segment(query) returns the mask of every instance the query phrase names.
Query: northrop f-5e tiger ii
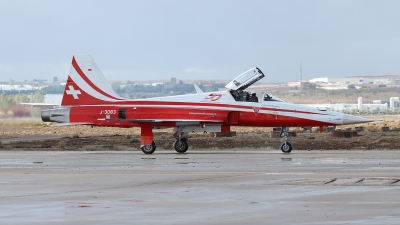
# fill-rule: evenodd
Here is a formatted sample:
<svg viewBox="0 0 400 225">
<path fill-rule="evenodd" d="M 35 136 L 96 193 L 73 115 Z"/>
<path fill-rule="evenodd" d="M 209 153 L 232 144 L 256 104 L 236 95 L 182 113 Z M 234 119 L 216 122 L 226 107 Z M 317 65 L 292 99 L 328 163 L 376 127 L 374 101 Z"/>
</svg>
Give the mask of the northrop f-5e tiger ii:
<svg viewBox="0 0 400 225">
<path fill-rule="evenodd" d="M 90 55 L 73 55 L 72 64 L 63 95 L 61 106 L 42 111 L 41 117 L 44 122 L 57 122 L 61 125 L 80 125 L 126 127 L 139 127 L 141 131 L 140 146 L 142 151 L 147 154 L 152 154 L 156 149 L 156 144 L 153 139 L 153 129 L 167 128 L 174 127 L 174 147 L 177 152 L 184 153 L 188 150 L 188 132 L 230 132 L 231 126 L 266 127 L 282 127 L 280 134 L 284 139 L 281 149 L 284 153 L 292 152 L 292 146 L 288 140 L 289 127 L 316 127 L 344 125 L 371 122 L 369 119 L 331 111 L 327 111 L 286 102 L 268 93 L 264 93 L 259 99 L 254 94 L 250 95 L 245 89 L 264 77 L 263 71 L 256 67 L 251 69 L 238 76 L 226 85 L 227 91 L 203 92 L 195 85 L 197 93 L 184 95 L 131 100 L 120 97 L 112 88 Z"/>
</svg>

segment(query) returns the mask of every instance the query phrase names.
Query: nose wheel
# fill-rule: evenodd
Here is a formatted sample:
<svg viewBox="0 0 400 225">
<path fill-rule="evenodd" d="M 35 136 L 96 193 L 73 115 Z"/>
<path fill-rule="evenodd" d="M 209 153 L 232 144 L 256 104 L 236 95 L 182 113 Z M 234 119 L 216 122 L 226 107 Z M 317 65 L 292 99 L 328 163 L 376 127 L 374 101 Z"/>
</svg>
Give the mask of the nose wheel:
<svg viewBox="0 0 400 225">
<path fill-rule="evenodd" d="M 282 144 L 281 149 L 283 153 L 290 153 L 292 150 L 292 145 L 288 142 L 286 141 Z"/>
<path fill-rule="evenodd" d="M 284 138 L 284 142 L 281 147 L 282 152 L 285 153 L 290 153 L 292 150 L 292 146 L 288 141 L 289 131 L 289 127 L 282 127 L 280 134 L 280 136 Z"/>
</svg>

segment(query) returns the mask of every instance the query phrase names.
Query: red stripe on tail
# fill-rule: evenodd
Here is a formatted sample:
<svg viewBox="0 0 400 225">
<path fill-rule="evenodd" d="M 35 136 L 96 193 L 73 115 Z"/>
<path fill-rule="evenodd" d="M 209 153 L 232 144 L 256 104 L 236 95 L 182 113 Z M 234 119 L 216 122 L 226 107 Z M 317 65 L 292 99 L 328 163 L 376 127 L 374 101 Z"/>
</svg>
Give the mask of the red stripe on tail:
<svg viewBox="0 0 400 225">
<path fill-rule="evenodd" d="M 95 90 L 101 94 L 108 97 L 112 99 L 118 100 L 122 100 L 120 99 L 115 97 L 105 92 L 99 88 L 86 76 L 77 63 L 75 59 L 75 57 L 73 57 L 72 62 L 73 67 L 74 67 L 77 72 L 84 80 L 87 84 L 88 84 Z"/>
</svg>

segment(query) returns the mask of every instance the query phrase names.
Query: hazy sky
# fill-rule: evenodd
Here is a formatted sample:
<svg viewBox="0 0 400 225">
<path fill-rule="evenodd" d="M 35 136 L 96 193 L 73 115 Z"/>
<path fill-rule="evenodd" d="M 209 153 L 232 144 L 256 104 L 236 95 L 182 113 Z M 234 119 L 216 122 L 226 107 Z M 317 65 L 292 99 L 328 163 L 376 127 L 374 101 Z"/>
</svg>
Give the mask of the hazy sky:
<svg viewBox="0 0 400 225">
<path fill-rule="evenodd" d="M 121 80 L 168 79 L 173 76 L 182 79 L 230 79 L 255 66 L 259 67 L 266 75 L 263 81 L 287 81 L 299 79 L 300 61 L 303 66 L 303 79 L 319 77 L 341 77 L 349 75 L 400 73 L 400 1 L 336 0 L 297 1 L 293 0 L 259 1 L 186 0 L 182 1 L 110 1 L 60 0 L 54 1 L 0 0 L 0 80 L 7 81 L 10 76 L 19 81 L 37 79 L 51 79 L 55 76 L 65 79 L 69 72 L 72 54 L 90 54 L 109 80 Z"/>
</svg>

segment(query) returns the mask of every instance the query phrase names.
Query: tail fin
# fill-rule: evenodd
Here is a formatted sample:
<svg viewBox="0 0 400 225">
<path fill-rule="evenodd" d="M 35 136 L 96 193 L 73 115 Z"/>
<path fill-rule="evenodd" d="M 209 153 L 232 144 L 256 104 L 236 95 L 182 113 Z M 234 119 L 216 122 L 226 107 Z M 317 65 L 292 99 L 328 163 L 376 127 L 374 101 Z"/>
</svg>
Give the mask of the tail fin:
<svg viewBox="0 0 400 225">
<path fill-rule="evenodd" d="M 72 59 L 72 64 L 64 92 L 62 101 L 61 106 L 85 105 L 104 104 L 118 101 L 123 99 L 112 88 L 90 55 L 74 55 Z"/>
</svg>

